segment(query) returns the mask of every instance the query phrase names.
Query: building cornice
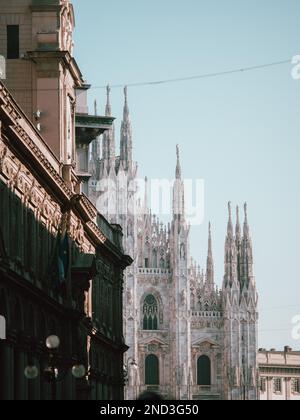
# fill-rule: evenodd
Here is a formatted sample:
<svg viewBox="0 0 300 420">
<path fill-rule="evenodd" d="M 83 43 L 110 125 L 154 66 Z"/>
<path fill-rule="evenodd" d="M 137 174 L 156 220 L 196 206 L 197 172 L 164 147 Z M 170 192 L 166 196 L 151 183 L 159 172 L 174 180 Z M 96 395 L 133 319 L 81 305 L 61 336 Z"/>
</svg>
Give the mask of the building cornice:
<svg viewBox="0 0 300 420">
<path fill-rule="evenodd" d="M 93 204 L 89 201 L 85 195 L 81 194 L 77 194 L 72 197 L 72 201 L 75 207 L 78 211 L 84 220 L 84 221 L 89 222 L 87 221 L 94 220 L 97 216 L 97 211 Z"/>
<path fill-rule="evenodd" d="M 75 87 L 81 87 L 85 84 L 83 78 L 82 74 L 76 61 L 71 55 L 69 51 L 57 50 L 36 50 L 34 51 L 28 51 L 27 54 L 29 58 L 33 61 L 37 63 L 41 60 L 45 61 L 46 60 L 56 60 L 60 61 L 67 67 L 68 67 L 75 81 Z"/>
</svg>

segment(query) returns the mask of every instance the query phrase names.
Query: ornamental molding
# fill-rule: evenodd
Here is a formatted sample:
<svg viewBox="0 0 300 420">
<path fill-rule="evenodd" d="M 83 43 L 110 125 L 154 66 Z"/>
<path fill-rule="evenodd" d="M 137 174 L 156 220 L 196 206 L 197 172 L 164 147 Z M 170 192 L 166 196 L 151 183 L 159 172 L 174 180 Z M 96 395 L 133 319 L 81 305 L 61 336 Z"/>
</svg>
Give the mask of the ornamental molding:
<svg viewBox="0 0 300 420">
<path fill-rule="evenodd" d="M 71 199 L 72 195 L 72 191 L 68 187 L 57 171 L 46 157 L 39 146 L 31 139 L 29 133 L 36 137 L 37 141 L 40 141 L 42 145 L 53 158 L 53 162 L 56 162 L 59 168 L 59 163 L 40 135 L 34 127 L 29 122 L 27 118 L 18 107 L 13 98 L 2 84 L 0 82 L 0 109 L 10 118 L 11 122 L 8 126 L 12 134 L 14 134 L 22 145 L 29 151 L 34 162 L 40 165 L 46 173 L 56 184 L 67 199 Z M 0 121 L 0 137 L 2 134 L 2 125 Z M 28 132 L 24 131 L 26 127 Z"/>
<path fill-rule="evenodd" d="M 48 223 L 48 225 L 53 227 L 58 230 L 61 220 L 61 215 L 60 206 L 56 203 L 28 170 L 14 155 L 7 147 L 0 138 L 0 176 L 2 176 L 9 189 L 15 193 L 21 200 L 24 206 L 32 210 L 38 220 L 45 219 Z"/>
<path fill-rule="evenodd" d="M 38 182 L 28 170 L 7 147 L 4 142 L 0 138 L 0 176 L 4 181 L 7 186 L 21 201 L 24 206 L 32 211 L 37 222 L 43 222 L 51 234 L 55 235 L 63 225 L 72 240 L 78 244 L 80 250 L 88 253 L 95 250 L 86 235 L 85 226 L 81 219 L 76 216 L 74 212 L 69 211 L 63 215 L 60 206 Z"/>
<path fill-rule="evenodd" d="M 33 210 L 36 218 L 53 227 L 57 231 L 60 225 L 62 215 L 61 206 L 65 206 L 65 212 L 72 208 L 72 198 L 76 197 L 74 202 L 80 202 L 78 211 L 82 217 L 83 221 L 73 215 L 69 235 L 88 252 L 94 247 L 86 238 L 85 231 L 92 233 L 97 242 L 106 243 L 106 237 L 91 219 L 95 219 L 98 212 L 85 196 L 74 194 L 59 173 L 60 164 L 37 131 L 22 112 L 12 97 L 2 83 L 0 83 L 0 111 L 6 114 L 10 121 L 6 126 L 8 132 L 3 136 L 2 124 L 0 120 L 0 175 L 11 190 L 20 197 L 24 205 Z M 32 162 L 36 166 L 36 170 L 44 179 L 46 184 L 52 189 L 59 190 L 63 200 L 60 204 L 56 203 L 41 185 L 36 180 L 27 166 L 28 156 L 24 156 L 24 147 Z M 16 156 L 10 148 L 11 143 L 24 157 L 24 165 Z M 12 138 L 8 137 L 9 131 Z"/>
<path fill-rule="evenodd" d="M 59 186 L 66 198 L 71 199 L 72 195 L 73 195 L 71 190 L 66 184 L 59 174 L 53 167 L 36 144 L 30 138 L 23 128 L 17 124 L 15 127 L 10 127 L 11 131 L 13 131 L 31 153 L 34 159 L 39 162 L 42 166 L 47 175 L 52 178 L 56 185 Z"/>
<path fill-rule="evenodd" d="M 106 237 L 97 226 L 94 222 L 90 221 L 86 223 L 86 225 L 96 238 L 99 242 L 103 244 L 105 243 L 107 238 Z"/>
<path fill-rule="evenodd" d="M 196 340 L 192 345 L 192 348 L 198 349 L 202 349 L 206 348 L 207 349 L 216 348 L 220 348 L 220 346 L 218 342 L 209 337 L 204 337 L 204 338 Z"/>
</svg>

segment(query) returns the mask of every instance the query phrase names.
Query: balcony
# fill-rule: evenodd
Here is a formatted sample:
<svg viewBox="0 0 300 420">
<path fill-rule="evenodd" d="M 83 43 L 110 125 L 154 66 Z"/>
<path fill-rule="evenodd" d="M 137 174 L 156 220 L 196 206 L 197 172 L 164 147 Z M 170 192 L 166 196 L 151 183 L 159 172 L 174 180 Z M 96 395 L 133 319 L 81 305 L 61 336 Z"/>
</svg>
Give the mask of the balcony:
<svg viewBox="0 0 300 420">
<path fill-rule="evenodd" d="M 110 117 L 95 116 L 91 115 L 77 114 L 76 117 L 76 143 L 83 145 L 88 145 L 100 135 L 111 128 L 114 118 Z"/>
</svg>

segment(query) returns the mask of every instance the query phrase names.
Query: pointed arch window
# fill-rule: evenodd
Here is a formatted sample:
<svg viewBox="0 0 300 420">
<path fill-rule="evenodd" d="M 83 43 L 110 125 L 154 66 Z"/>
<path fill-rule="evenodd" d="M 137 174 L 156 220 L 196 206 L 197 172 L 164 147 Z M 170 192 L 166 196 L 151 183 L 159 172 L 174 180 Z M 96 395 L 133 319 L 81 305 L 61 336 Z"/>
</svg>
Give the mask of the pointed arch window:
<svg viewBox="0 0 300 420">
<path fill-rule="evenodd" d="M 148 385 L 159 385 L 159 360 L 157 356 L 153 355 L 148 355 L 145 360 L 145 384 Z"/>
<path fill-rule="evenodd" d="M 211 362 L 208 356 L 204 355 L 203 355 L 198 358 L 197 367 L 197 384 L 201 386 L 211 386 Z"/>
<path fill-rule="evenodd" d="M 144 301 L 143 308 L 143 329 L 146 330 L 157 330 L 158 328 L 158 304 L 156 298 L 152 295 L 147 295 Z"/>
</svg>

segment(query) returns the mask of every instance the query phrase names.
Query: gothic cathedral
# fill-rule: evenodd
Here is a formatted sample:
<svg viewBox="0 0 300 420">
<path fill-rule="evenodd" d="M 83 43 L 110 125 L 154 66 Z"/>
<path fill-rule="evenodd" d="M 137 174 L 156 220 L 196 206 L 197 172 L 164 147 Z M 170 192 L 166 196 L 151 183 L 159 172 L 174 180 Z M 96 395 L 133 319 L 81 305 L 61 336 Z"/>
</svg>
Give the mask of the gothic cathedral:
<svg viewBox="0 0 300 420">
<path fill-rule="evenodd" d="M 238 207 L 236 213 L 236 227 L 233 226 L 231 203 L 229 203 L 229 216 L 225 246 L 225 270 L 222 291 L 215 286 L 211 228 L 209 225 L 207 264 L 206 271 L 201 270 L 190 257 L 189 244 L 190 227 L 186 221 L 184 209 L 184 188 L 178 148 L 173 195 L 173 215 L 168 227 L 163 225 L 148 207 L 147 194 L 143 200 L 137 198 L 137 165 L 132 159 L 132 131 L 129 113 L 127 91 L 125 87 L 125 101 L 120 140 L 120 156 L 115 155 L 115 128 L 104 134 L 101 146 L 98 138 L 92 145 L 90 164 L 92 176 L 89 186 L 89 197 L 96 205 L 98 209 L 111 223 L 122 225 L 125 251 L 135 259 L 133 265 L 127 269 L 124 285 L 124 327 L 125 341 L 129 347 L 124 363 L 127 372 L 126 399 L 135 399 L 144 390 L 156 390 L 167 398 L 179 400 L 215 400 L 219 399 L 246 400 L 256 400 L 258 392 L 258 376 L 256 355 L 257 343 L 258 300 L 253 269 L 252 245 L 249 230 L 246 204 L 244 210 L 244 225 L 241 229 Z M 112 116 L 109 87 L 107 93 L 106 116 Z"/>
</svg>

